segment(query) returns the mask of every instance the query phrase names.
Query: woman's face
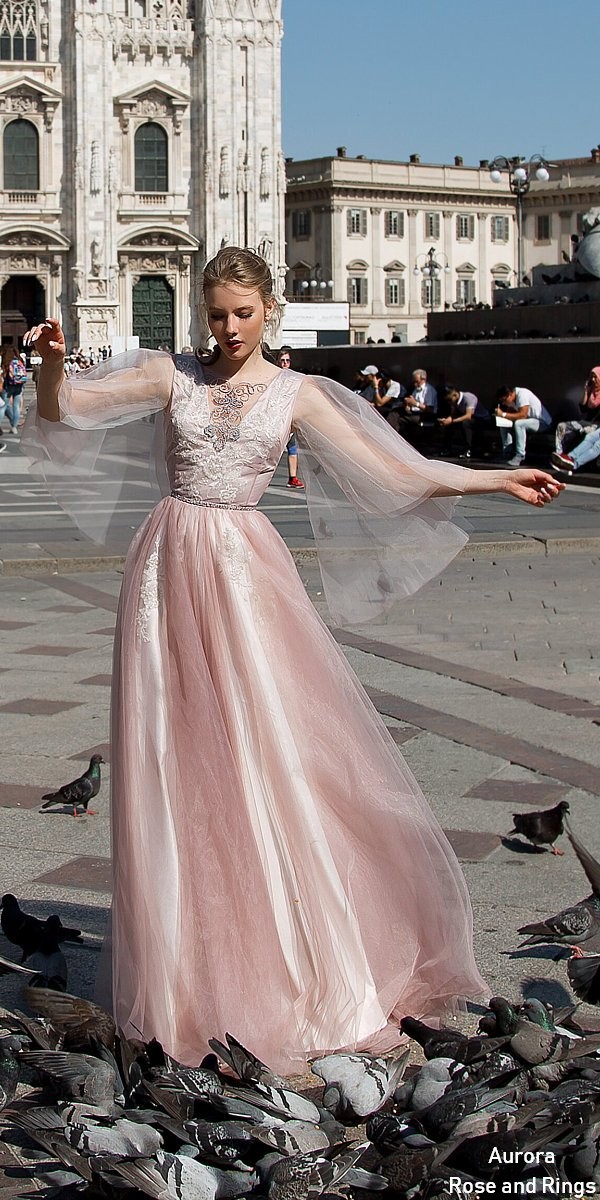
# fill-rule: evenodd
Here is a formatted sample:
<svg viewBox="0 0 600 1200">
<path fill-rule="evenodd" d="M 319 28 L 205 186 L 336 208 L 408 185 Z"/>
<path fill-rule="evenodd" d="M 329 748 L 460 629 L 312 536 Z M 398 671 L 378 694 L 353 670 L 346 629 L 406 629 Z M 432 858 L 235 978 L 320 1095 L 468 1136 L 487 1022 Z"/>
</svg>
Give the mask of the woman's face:
<svg viewBox="0 0 600 1200">
<path fill-rule="evenodd" d="M 225 358 L 232 362 L 241 363 L 250 356 L 260 343 L 264 332 L 265 323 L 273 308 L 266 308 L 259 291 L 247 289 L 236 283 L 228 283 L 214 286 L 206 291 L 205 299 L 209 328 Z"/>
</svg>

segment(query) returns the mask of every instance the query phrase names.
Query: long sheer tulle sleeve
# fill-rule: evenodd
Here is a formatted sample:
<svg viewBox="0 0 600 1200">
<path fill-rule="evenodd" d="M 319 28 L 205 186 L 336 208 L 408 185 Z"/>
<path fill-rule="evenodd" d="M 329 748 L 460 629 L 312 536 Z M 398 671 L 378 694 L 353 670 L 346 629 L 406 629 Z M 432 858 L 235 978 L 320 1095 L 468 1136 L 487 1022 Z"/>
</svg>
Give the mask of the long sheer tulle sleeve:
<svg viewBox="0 0 600 1200">
<path fill-rule="evenodd" d="M 80 529 L 96 542 L 106 543 L 117 533 L 120 544 L 165 491 L 164 458 L 157 444 L 162 437 L 163 420 L 154 421 L 153 415 L 166 408 L 170 399 L 175 364 L 170 354 L 142 349 L 126 352 L 63 381 L 59 393 L 60 422 L 51 422 L 41 417 L 35 403 L 29 408 L 20 447 L 31 461 L 31 470 Z"/>
<path fill-rule="evenodd" d="M 466 488 L 468 471 L 452 464 L 428 461 L 408 444 L 366 401 L 332 380 L 314 377 L 301 385 L 294 410 L 294 425 L 298 433 L 302 475 L 325 593 L 332 620 L 341 627 L 392 621 L 399 603 L 443 570 L 468 540 L 468 533 L 451 519 L 456 501 Z"/>
</svg>

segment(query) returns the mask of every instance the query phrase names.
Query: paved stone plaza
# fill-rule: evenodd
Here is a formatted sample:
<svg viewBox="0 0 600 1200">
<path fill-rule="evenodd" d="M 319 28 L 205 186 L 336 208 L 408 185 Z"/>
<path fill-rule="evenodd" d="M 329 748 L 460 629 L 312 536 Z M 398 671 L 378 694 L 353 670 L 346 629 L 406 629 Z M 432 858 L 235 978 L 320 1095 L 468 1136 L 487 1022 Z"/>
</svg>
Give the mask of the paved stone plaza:
<svg viewBox="0 0 600 1200">
<path fill-rule="evenodd" d="M 539 980 L 543 996 L 561 1004 L 569 996 L 564 965 L 543 948 L 514 959 L 505 954 L 517 946 L 516 926 L 584 897 L 587 884 L 565 838 L 563 858 L 536 852 L 509 837 L 512 812 L 553 805 L 564 796 L 571 804 L 573 824 L 588 846 L 600 856 L 597 822 L 600 706 L 598 689 L 600 657 L 595 601 L 599 555 L 590 552 L 547 555 L 542 552 L 461 558 L 406 607 L 402 624 L 358 635 L 338 634 L 351 663 L 388 724 L 464 865 L 473 900 L 478 961 L 493 990 L 519 994 L 523 980 Z M 86 931 L 86 949 L 67 949 L 72 990 L 91 994 L 110 892 L 108 798 L 110 769 L 107 765 L 95 817 L 38 812 L 41 795 L 80 773 L 97 748 L 109 762 L 108 732 L 112 637 L 121 576 L 116 570 L 3 577 L 0 582 L 3 646 L 1 682 L 0 841 L 3 856 L 2 891 L 13 891 L 30 911 L 43 915 L 52 911 Z M 323 603 L 315 565 L 300 565 L 301 576 L 318 607 Z M 20 984 L 7 976 L 0 981 L 0 996 L 8 1006 L 18 1005 Z M 1 940 L 0 953 L 15 957 L 15 948 Z"/>
</svg>

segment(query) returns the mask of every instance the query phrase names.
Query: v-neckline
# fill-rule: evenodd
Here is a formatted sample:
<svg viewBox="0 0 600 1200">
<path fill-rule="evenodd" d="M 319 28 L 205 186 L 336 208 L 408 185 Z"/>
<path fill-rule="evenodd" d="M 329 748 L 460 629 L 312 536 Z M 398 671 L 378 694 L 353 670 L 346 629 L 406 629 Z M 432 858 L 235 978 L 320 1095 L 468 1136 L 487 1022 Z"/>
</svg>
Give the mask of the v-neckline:
<svg viewBox="0 0 600 1200">
<path fill-rule="evenodd" d="M 249 407 L 238 410 L 240 414 L 239 419 L 235 427 L 239 428 L 247 416 L 263 401 L 273 384 L 277 383 L 284 372 L 280 370 L 280 373 L 272 378 L 266 385 L 264 391 L 260 392 L 258 396 Z M 199 365 L 202 373 L 202 381 L 207 393 L 206 398 L 209 420 L 212 421 L 215 413 L 220 411 L 217 406 L 211 404 L 210 398 L 210 384 L 206 377 L 204 366 L 201 362 Z M 218 380 L 217 376 L 217 381 L 224 384 L 229 383 L 231 380 L 223 379 Z"/>
</svg>

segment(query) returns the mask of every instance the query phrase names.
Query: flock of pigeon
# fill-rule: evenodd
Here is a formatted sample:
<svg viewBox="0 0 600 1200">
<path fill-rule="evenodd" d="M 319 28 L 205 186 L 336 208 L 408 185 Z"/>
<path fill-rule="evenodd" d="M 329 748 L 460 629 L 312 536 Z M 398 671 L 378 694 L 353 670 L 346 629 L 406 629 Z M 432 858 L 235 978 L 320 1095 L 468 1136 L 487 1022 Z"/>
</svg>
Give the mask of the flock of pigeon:
<svg viewBox="0 0 600 1200">
<path fill-rule="evenodd" d="M 437 1195 L 527 1194 L 584 1196 L 600 1190 L 600 1032 L 582 1026 L 575 1005 L 556 1013 L 536 998 L 514 1005 L 502 996 L 492 998 L 474 1036 L 407 1017 L 401 1022 L 403 1034 L 421 1047 L 423 1065 L 414 1064 L 405 1046 L 389 1057 L 336 1053 L 311 1061 L 312 1081 L 296 1091 L 231 1036 L 210 1042 L 212 1051 L 197 1068 L 184 1067 L 167 1055 L 157 1041 L 145 1043 L 124 1038 L 103 1008 L 68 993 L 67 963 L 61 945 L 83 943 L 82 931 L 65 927 L 55 914 L 44 921 L 23 911 L 14 895 L 5 894 L 0 903 L 0 923 L 5 937 L 22 951 L 20 964 L 0 957 L 0 973 L 11 970 L 25 977 L 24 999 L 35 1017 L 0 1009 L 0 1102 L 6 1137 L 19 1143 L 22 1166 L 6 1170 L 51 1196 L 153 1197 L 157 1200 L 231 1200 L 248 1195 L 266 1200 L 316 1200 L 321 1196 L 345 1196 L 357 1200 L 379 1191 L 426 1200 Z M 600 954 L 590 953 L 600 932 L 600 865 L 567 827 L 566 832 L 589 881 L 591 893 L 571 907 L 520 929 L 524 946 L 551 943 L 572 948 L 566 971 L 578 999 L 600 1005 Z M 564 830 L 569 806 L 564 802 L 541 813 L 514 814 L 515 830 L 538 848 L 553 845 Z M 94 755 L 85 775 L 44 798 L 44 810 L 57 804 L 85 810 L 100 788 L 100 756 Z"/>
<path fill-rule="evenodd" d="M 173 1062 L 157 1042 L 135 1042 L 121 1037 L 108 1013 L 87 1001 L 48 989 L 26 989 L 27 1003 L 39 1015 L 6 1014 L 0 1018 L 0 1097 L 5 1121 L 26 1144 L 21 1153 L 26 1164 L 9 1172 L 44 1187 L 47 1196 L 153 1197 L 157 1200 L 232 1200 L 246 1196 L 275 1200 L 315 1200 L 322 1196 L 360 1197 L 377 1192 L 422 1198 L 512 1191 L 518 1182 L 526 1193 L 581 1196 L 595 1192 L 600 1182 L 600 1033 L 583 1030 L 570 1010 L 554 1016 L 539 1000 L 527 1000 L 517 1009 L 501 996 L 493 998 L 475 1036 L 431 1027 L 411 1017 L 402 1020 L 403 1031 L 421 1045 L 426 1062 L 409 1073 L 409 1049 L 387 1058 L 338 1053 L 311 1062 L 316 1087 L 305 1094 L 275 1074 L 232 1037 L 210 1041 L 212 1051 L 196 1069 Z M 32 1074 L 38 1083 L 25 1100 L 16 1098 L 18 1081 Z"/>
</svg>

